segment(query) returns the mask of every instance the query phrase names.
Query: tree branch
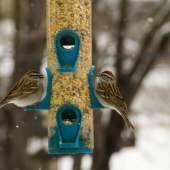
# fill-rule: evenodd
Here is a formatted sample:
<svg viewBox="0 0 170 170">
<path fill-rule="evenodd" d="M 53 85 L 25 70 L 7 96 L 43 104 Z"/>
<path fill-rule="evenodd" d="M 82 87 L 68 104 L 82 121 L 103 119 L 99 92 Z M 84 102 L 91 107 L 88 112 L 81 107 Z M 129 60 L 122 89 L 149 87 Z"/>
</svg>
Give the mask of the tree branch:
<svg viewBox="0 0 170 170">
<path fill-rule="evenodd" d="M 153 54 L 150 57 L 150 59 L 148 63 L 145 68 L 145 69 L 142 70 L 140 74 L 140 77 L 136 83 L 133 87 L 133 93 L 130 94 L 133 94 L 131 98 L 130 97 L 130 101 L 131 103 L 133 99 L 143 80 L 144 78 L 148 73 L 154 64 L 158 56 L 160 56 L 159 54 L 155 54 L 164 50 L 170 38 L 170 31 L 166 32 L 168 33 L 163 33 L 165 34 L 161 37 L 159 42 L 155 51 L 157 52 Z M 129 85 L 129 89 L 130 87 L 131 86 L 132 89 L 132 85 L 130 85 Z"/>
<path fill-rule="evenodd" d="M 125 19 L 127 15 L 126 11 L 127 7 L 127 0 L 121 0 L 120 5 L 120 19 L 118 29 L 118 33 L 117 40 L 118 38 L 117 51 L 117 55 L 116 53 L 117 60 L 116 64 L 117 72 L 117 79 L 120 79 L 121 78 L 122 62 L 122 57 L 118 55 L 122 54 L 123 50 L 123 49 L 124 33 L 126 25 Z M 116 81 L 119 82 L 119 80 Z"/>
<path fill-rule="evenodd" d="M 137 88 L 137 90 L 140 85 L 143 79 L 147 74 L 153 65 L 159 55 L 157 54 L 153 54 L 151 57 L 151 58 L 147 66 L 143 72 L 140 78 L 136 88 Z M 170 37 L 170 32 L 166 33 L 165 33 L 161 39 L 159 44 L 158 45 L 157 50 L 155 50 L 159 52 L 163 51 Z"/>
<path fill-rule="evenodd" d="M 150 28 L 146 34 L 142 42 L 141 49 L 136 61 L 134 64 L 134 65 L 130 71 L 127 81 L 127 82 L 131 82 L 130 81 L 133 75 L 137 69 L 142 59 L 144 51 L 145 52 L 146 52 L 148 47 L 151 43 L 154 38 L 154 36 L 158 30 L 165 22 L 167 18 L 170 14 L 170 2 L 169 4 L 166 0 L 165 3 L 163 3 L 157 11 L 155 16 L 153 20 L 154 20 L 152 27 L 150 27 Z"/>
</svg>

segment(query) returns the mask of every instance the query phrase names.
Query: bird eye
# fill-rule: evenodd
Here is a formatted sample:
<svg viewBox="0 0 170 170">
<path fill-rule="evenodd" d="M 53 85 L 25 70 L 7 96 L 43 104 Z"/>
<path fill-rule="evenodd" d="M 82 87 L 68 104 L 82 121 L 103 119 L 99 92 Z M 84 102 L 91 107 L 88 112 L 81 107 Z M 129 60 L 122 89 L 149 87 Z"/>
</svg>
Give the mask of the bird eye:
<svg viewBox="0 0 170 170">
<path fill-rule="evenodd" d="M 33 75 L 30 75 L 30 77 L 37 77 L 39 75 L 35 74 L 31 74 Z"/>
</svg>

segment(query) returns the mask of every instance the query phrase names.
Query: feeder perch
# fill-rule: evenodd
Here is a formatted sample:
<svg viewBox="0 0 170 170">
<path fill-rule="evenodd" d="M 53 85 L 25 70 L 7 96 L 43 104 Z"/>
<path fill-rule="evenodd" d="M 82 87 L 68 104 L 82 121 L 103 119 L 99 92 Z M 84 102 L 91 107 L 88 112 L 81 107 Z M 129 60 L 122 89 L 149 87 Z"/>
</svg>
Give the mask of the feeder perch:
<svg viewBox="0 0 170 170">
<path fill-rule="evenodd" d="M 97 99 L 94 94 L 94 90 L 93 79 L 93 72 L 95 68 L 95 66 L 92 66 L 90 69 L 88 77 L 89 86 L 90 90 L 91 104 L 91 108 L 94 109 L 103 109 L 104 108 L 103 105 L 101 105 Z"/>
</svg>

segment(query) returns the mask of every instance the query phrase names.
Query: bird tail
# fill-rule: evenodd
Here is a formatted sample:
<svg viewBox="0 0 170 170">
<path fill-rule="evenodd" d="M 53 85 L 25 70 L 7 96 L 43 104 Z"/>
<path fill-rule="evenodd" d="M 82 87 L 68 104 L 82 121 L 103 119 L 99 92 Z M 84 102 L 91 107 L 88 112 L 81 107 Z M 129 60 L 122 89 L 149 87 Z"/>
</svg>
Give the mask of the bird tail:
<svg viewBox="0 0 170 170">
<path fill-rule="evenodd" d="M 124 121 L 128 127 L 129 129 L 133 129 L 134 131 L 134 127 L 128 118 L 126 114 L 121 112 L 121 115 Z"/>
<path fill-rule="evenodd" d="M 9 102 L 7 101 L 2 101 L 0 104 L 0 108 L 1 108 Z"/>
</svg>

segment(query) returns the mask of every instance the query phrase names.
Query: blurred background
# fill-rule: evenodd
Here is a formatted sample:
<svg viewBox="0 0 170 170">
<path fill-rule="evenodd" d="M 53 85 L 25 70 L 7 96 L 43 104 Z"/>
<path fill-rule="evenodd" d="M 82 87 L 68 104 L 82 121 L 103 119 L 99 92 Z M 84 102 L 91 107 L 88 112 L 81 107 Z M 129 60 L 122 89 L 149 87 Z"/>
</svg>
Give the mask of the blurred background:
<svg viewBox="0 0 170 170">
<path fill-rule="evenodd" d="M 94 110 L 94 142 L 95 146 L 93 154 L 59 155 L 48 155 L 47 127 L 48 125 L 48 111 L 26 111 L 11 104 L 0 109 L 0 169 L 3 170 L 125 170 L 131 170 L 135 169 L 142 170 L 170 170 L 170 104 L 170 1 L 166 0 L 92 0 L 93 28 L 93 63 L 96 67 L 95 74 L 106 69 L 112 70 L 116 76 L 117 83 L 129 109 L 129 117 L 135 128 L 135 132 L 128 130 L 120 116 L 116 113 L 108 109 L 102 110 Z M 0 101 L 17 80 L 30 69 L 36 69 L 45 74 L 44 68 L 47 64 L 46 27 L 46 0 L 0 0 Z"/>
</svg>

